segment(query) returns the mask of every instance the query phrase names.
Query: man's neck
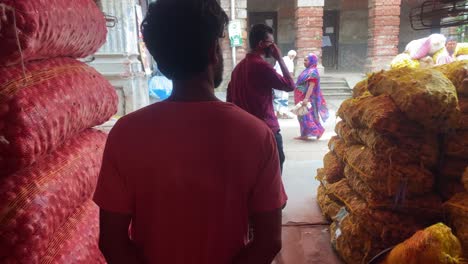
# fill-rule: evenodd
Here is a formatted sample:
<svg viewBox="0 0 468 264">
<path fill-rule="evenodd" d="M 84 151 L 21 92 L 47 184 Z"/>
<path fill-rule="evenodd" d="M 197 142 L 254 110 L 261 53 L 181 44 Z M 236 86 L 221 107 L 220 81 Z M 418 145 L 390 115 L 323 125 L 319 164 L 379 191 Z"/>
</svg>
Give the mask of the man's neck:
<svg viewBox="0 0 468 264">
<path fill-rule="evenodd" d="M 251 50 L 250 53 L 261 57 L 264 58 L 265 58 L 265 55 L 263 51 L 261 50 Z"/>
<path fill-rule="evenodd" d="M 215 96 L 214 91 L 214 87 L 213 83 L 210 79 L 200 75 L 189 80 L 177 80 L 173 81 L 173 90 L 171 96 L 167 99 L 168 101 L 183 102 L 192 102 L 215 101 L 219 101 L 219 99 Z"/>
</svg>

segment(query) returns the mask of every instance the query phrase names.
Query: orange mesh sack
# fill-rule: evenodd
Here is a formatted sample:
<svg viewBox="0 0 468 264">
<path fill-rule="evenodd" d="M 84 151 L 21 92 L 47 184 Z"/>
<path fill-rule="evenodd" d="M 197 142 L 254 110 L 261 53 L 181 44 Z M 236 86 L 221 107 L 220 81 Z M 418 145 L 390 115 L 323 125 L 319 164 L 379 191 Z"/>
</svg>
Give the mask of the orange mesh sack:
<svg viewBox="0 0 468 264">
<path fill-rule="evenodd" d="M 328 152 L 324 157 L 323 161 L 324 163 L 323 173 L 326 175 L 326 179 L 329 183 L 333 183 L 338 181 L 343 178 L 344 163 L 332 152 Z"/>
<path fill-rule="evenodd" d="M 441 223 L 438 223 L 423 230 L 419 231 L 410 238 L 397 246 L 391 251 L 382 264 L 453 264 L 460 263 L 461 255 L 461 248 L 459 240 L 452 233 L 450 228 Z"/>
<path fill-rule="evenodd" d="M 392 100 L 390 96 L 386 95 L 379 96 L 365 96 L 353 99 L 353 98 L 345 100 L 341 105 L 337 113 L 337 115 L 353 128 L 368 128 L 384 134 L 390 133 L 396 135 L 400 133 L 407 134 L 419 134 L 423 131 L 421 127 L 409 121 Z"/>
<path fill-rule="evenodd" d="M 94 53 L 105 43 L 107 32 L 105 17 L 93 0 L 52 0 L 42 1 L 20 0 L 1 0 L 0 14 L 2 18 L 0 30 L 0 36 L 2 36 L 2 47 L 0 51 L 0 66 L 19 64 L 22 59 L 28 61 L 56 57 L 73 57 L 78 58 L 85 57 Z"/>
<path fill-rule="evenodd" d="M 48 246 L 47 251 L 41 258 L 40 263 L 45 264 L 61 264 L 65 263 L 84 264 L 105 264 L 106 262 L 98 247 L 99 223 L 99 208 L 90 200 L 83 204 L 54 235 Z"/>
<path fill-rule="evenodd" d="M 450 226 L 454 231 L 455 235 L 458 237 L 462 244 L 463 250 L 463 256 L 468 259 L 468 193 L 466 192 L 464 193 L 460 193 L 455 195 L 454 197 L 444 204 L 448 218 L 448 222 Z"/>
<path fill-rule="evenodd" d="M 468 114 L 468 96 L 464 97 L 459 97 L 459 103 L 460 111 L 463 113 Z M 468 86 L 468 81 L 466 82 L 467 84 Z"/>
<path fill-rule="evenodd" d="M 459 130 L 447 136 L 446 140 L 446 144 L 444 148 L 444 153 L 449 156 L 463 158 L 467 160 L 468 160 L 468 130 L 462 131 L 464 130 Z"/>
<path fill-rule="evenodd" d="M 318 204 L 321 210 L 323 215 L 327 220 L 331 220 L 336 216 L 343 205 L 341 205 L 335 201 L 331 199 L 330 199 L 324 186 L 322 185 L 321 184 L 318 188 L 317 193 L 317 198 Z"/>
<path fill-rule="evenodd" d="M 69 138 L 88 128 L 101 124 L 108 120 L 117 110 L 118 99 L 115 90 L 107 80 L 91 67 L 74 59 L 65 58 L 33 62 L 27 65 L 28 74 L 25 78 L 20 67 L 0 68 L 0 109 L 8 109 L 0 115 L 0 128 L 0 151 L 0 175 L 8 174 L 18 169 L 31 165 L 41 157 L 57 148 Z"/>
<path fill-rule="evenodd" d="M 368 83 L 368 81 L 369 80 L 365 79 L 356 84 L 353 89 L 353 98 L 357 98 L 366 94 L 367 93 L 368 93 L 367 87 Z"/>
<path fill-rule="evenodd" d="M 446 179 L 450 179 L 459 181 L 461 180 L 464 173 L 465 169 L 468 165 L 468 156 L 463 157 L 465 158 L 461 158 L 449 157 L 447 156 L 443 162 L 441 167 L 440 170 L 440 177 Z"/>
<path fill-rule="evenodd" d="M 394 69 L 387 71 L 383 71 L 370 75 L 368 83 L 368 89 L 372 95 L 376 96 L 381 95 L 389 95 L 393 100 L 399 109 L 410 119 L 424 126 L 425 128 L 437 131 L 449 128 L 454 127 L 459 116 L 458 101 L 456 90 L 451 81 L 438 71 L 431 69 L 416 69 L 405 68 L 401 69 Z"/>
<path fill-rule="evenodd" d="M 456 89 L 458 94 L 468 96 L 468 85 L 463 83 L 464 79 L 467 77 L 468 65 L 468 60 L 461 60 L 463 61 L 458 61 L 451 63 L 438 66 L 434 67 L 433 69 L 438 71 L 442 73 L 452 82 Z"/>
<path fill-rule="evenodd" d="M 101 164 L 102 154 L 106 138 L 105 133 L 90 129 L 68 141 L 56 151 L 31 167 L 19 171 L 0 180 L 0 263 L 37 263 L 38 259 L 46 250 L 47 244 L 52 236 L 66 220 L 80 205 L 91 197 L 95 189 Z"/>
<path fill-rule="evenodd" d="M 464 186 L 460 180 L 456 180 L 444 178 L 440 178 L 437 184 L 437 188 L 438 194 L 442 197 L 443 201 L 446 201 L 451 199 L 455 194 L 465 192 Z"/>
<path fill-rule="evenodd" d="M 333 136 L 328 143 L 328 146 L 330 150 L 334 153 L 335 153 L 339 160 L 344 160 L 345 158 L 345 154 L 347 146 L 345 141 L 339 137 L 337 136 Z"/>
<path fill-rule="evenodd" d="M 345 210 L 341 210 L 336 219 L 330 227 L 331 241 L 332 245 L 344 262 L 348 264 L 365 264 L 381 251 L 386 248 L 386 245 L 380 240 L 365 230 L 361 224 L 356 223 L 354 217 Z"/>
<path fill-rule="evenodd" d="M 456 127 L 457 129 L 468 130 L 468 114 L 466 113 L 462 114 L 461 114 L 459 119 L 458 120 Z"/>
<path fill-rule="evenodd" d="M 384 204 L 368 203 L 348 185 L 347 180 L 343 180 L 337 183 L 325 186 L 327 192 L 330 198 L 336 202 L 344 204 L 348 211 L 360 221 L 368 232 L 382 240 L 391 243 L 398 243 L 411 236 L 417 230 L 427 224 L 431 224 L 439 220 L 441 216 L 442 203 L 436 203 L 434 208 L 425 208 L 430 202 L 421 203 L 421 208 L 409 206 L 415 205 L 415 202 L 408 202 L 397 207 L 390 203 Z"/>
<path fill-rule="evenodd" d="M 462 179 L 462 182 L 466 191 L 468 191 L 468 165 L 464 172 Z"/>
<path fill-rule="evenodd" d="M 429 171 L 417 165 L 403 165 L 379 158 L 374 155 L 370 149 L 364 146 L 355 145 L 349 147 L 346 152 L 346 163 L 355 171 L 360 175 L 361 179 L 377 192 L 390 197 L 398 197 L 402 195 L 407 197 L 411 197 L 428 193 L 433 190 L 434 180 L 434 175 Z"/>
<path fill-rule="evenodd" d="M 344 173 L 345 177 L 350 187 L 364 199 L 370 208 L 391 210 L 404 212 L 407 213 L 412 213 L 416 212 L 420 215 L 422 214 L 436 216 L 441 214 L 442 202 L 438 195 L 430 193 L 423 196 L 408 198 L 404 196 L 396 197 L 388 197 L 381 193 L 375 191 L 360 178 L 359 174 L 354 171 L 350 166 L 345 166 Z"/>
<path fill-rule="evenodd" d="M 419 134 L 415 135 L 394 136 L 390 134 L 382 135 L 371 129 L 356 129 L 352 128 L 344 122 L 342 121 L 336 124 L 335 131 L 348 145 L 353 145 L 357 144 L 364 145 L 370 148 L 376 156 L 383 157 L 394 162 L 402 164 L 407 164 L 409 163 L 418 164 L 422 163 L 425 167 L 432 168 L 438 164 L 439 153 L 437 136 L 426 133 L 422 135 Z"/>
</svg>

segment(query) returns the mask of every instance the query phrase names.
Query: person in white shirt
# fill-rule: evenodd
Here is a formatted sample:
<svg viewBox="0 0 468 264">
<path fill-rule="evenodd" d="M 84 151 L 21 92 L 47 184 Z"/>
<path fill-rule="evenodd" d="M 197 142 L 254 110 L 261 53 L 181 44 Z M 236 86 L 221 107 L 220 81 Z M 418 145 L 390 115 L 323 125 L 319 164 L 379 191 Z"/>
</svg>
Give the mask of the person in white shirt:
<svg viewBox="0 0 468 264">
<path fill-rule="evenodd" d="M 292 118 L 292 117 L 288 115 L 289 109 L 288 110 L 289 93 L 284 91 L 278 90 L 274 90 L 275 95 L 274 102 L 275 111 L 277 115 L 278 118 L 288 119 Z M 290 50 L 287 55 L 287 56 L 282 57 L 288 69 L 291 74 L 291 76 L 294 76 L 294 60 L 297 55 L 296 51 L 292 50 Z M 274 68 L 282 76 L 282 72 L 278 62 L 277 62 Z"/>
</svg>

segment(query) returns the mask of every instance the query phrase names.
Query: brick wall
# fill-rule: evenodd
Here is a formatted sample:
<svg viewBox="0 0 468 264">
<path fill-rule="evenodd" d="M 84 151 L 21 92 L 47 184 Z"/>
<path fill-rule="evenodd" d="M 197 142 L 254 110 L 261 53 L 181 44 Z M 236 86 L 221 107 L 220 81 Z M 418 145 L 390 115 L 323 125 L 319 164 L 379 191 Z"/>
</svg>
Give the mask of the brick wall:
<svg viewBox="0 0 468 264">
<path fill-rule="evenodd" d="M 296 74 L 303 70 L 303 59 L 306 55 L 310 53 L 314 53 L 320 57 L 322 53 L 323 20 L 323 6 L 311 6 L 309 7 L 297 7 L 296 12 L 296 45 L 297 49 L 298 57 L 296 64 Z"/>
<path fill-rule="evenodd" d="M 377 71 L 383 69 L 388 68 L 391 61 L 398 53 L 398 48 L 400 24 L 400 8 L 401 0 L 369 0 L 369 20 L 368 53 L 366 67 L 366 71 Z"/>
</svg>

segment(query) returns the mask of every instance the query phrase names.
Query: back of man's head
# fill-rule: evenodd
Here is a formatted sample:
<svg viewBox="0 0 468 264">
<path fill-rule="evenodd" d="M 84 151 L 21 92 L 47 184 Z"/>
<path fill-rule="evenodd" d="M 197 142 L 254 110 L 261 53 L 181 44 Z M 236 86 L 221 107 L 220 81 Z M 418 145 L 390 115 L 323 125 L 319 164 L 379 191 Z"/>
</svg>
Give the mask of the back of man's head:
<svg viewBox="0 0 468 264">
<path fill-rule="evenodd" d="M 264 24 L 257 24 L 253 26 L 252 27 L 249 33 L 249 44 L 251 49 L 254 50 L 258 48 L 259 43 L 267 38 L 268 34 L 273 34 L 273 32 L 274 32 L 272 28 Z"/>
<path fill-rule="evenodd" d="M 209 64 L 209 51 L 213 48 L 216 41 L 224 35 L 224 29 L 229 19 L 216 0 L 159 0 L 155 3 L 150 4 L 147 15 L 142 25 L 142 29 L 144 40 L 148 49 L 158 64 L 159 69 L 167 78 L 175 80 L 186 80 L 206 70 Z"/>
</svg>

